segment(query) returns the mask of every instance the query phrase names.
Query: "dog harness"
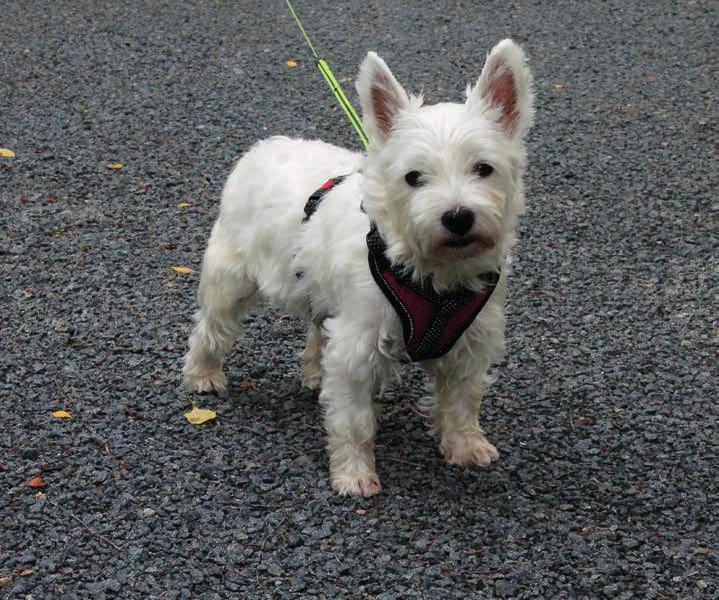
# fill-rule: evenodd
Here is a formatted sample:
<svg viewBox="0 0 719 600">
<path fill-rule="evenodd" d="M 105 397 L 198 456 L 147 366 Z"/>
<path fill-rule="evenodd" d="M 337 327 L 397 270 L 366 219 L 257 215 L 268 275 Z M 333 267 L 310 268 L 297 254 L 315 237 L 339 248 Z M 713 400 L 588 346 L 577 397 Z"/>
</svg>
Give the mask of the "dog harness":
<svg viewBox="0 0 719 600">
<path fill-rule="evenodd" d="M 445 355 L 474 320 L 491 296 L 499 280 L 499 272 L 482 273 L 479 278 L 486 284 L 479 293 L 464 287 L 452 291 L 438 292 L 433 288 L 431 276 L 416 282 L 402 265 L 392 265 L 386 255 L 386 245 L 374 222 L 366 237 L 369 265 L 373 278 L 398 315 L 402 323 L 405 348 L 412 362 L 435 359 Z M 347 177 L 343 176 L 327 180 L 308 200 L 304 208 L 305 216 L 302 223 L 307 222 L 327 193 Z"/>
<path fill-rule="evenodd" d="M 348 176 L 344 175 L 329 179 L 316 191 L 310 196 L 305 205 L 304 210 L 305 216 L 302 221 L 303 223 L 307 222 L 317 209 L 324 196 L 334 187 L 342 182 Z"/>
</svg>

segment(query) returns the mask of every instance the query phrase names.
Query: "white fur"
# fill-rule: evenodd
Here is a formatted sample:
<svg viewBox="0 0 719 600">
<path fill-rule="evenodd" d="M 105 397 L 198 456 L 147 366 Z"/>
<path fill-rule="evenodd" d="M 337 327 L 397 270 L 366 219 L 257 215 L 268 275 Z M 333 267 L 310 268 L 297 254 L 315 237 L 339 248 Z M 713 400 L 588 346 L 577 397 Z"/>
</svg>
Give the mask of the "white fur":
<svg viewBox="0 0 719 600">
<path fill-rule="evenodd" d="M 477 419 L 481 400 L 491 381 L 487 370 L 504 354 L 504 311 L 509 252 L 515 240 L 516 221 L 524 206 L 522 179 L 525 162 L 524 137 L 532 122 L 531 80 L 522 50 L 509 39 L 493 48 L 481 76 L 464 103 L 423 106 L 421 97 L 409 97 L 377 54 L 369 53 L 361 67 L 357 85 L 370 144 L 366 157 L 322 142 L 275 137 L 257 144 L 237 163 L 223 190 L 220 215 L 214 225 L 205 254 L 200 282 L 198 311 L 183 369 L 186 386 L 197 391 L 222 390 L 226 384 L 221 362 L 238 333 L 242 316 L 261 297 L 310 321 L 325 317 L 321 329 L 311 323 L 303 363 L 303 384 L 319 390 L 328 437 L 332 486 L 340 493 L 369 496 L 381 490 L 374 462 L 375 413 L 372 399 L 397 377 L 399 362 L 406 358 L 400 320 L 369 274 L 365 236 L 373 219 L 387 244 L 390 261 L 403 263 L 417 278 L 431 275 L 438 291 L 461 285 L 481 289 L 480 272 L 500 268 L 501 279 L 489 302 L 447 355 L 421 364 L 436 379 L 432 403 L 433 428 L 440 437 L 440 449 L 450 463 L 487 465 L 499 455 L 485 437 Z M 442 216 L 461 207 L 471 211 L 476 219 L 461 248 L 446 245 L 455 238 L 442 223 Z M 350 177 L 327 194 L 311 220 L 302 224 L 304 202 L 327 178 L 350 173 Z M 472 169 L 479 162 L 490 164 L 495 170 L 489 177 L 479 177 Z M 420 171 L 422 186 L 412 188 L 404 178 L 409 171 Z"/>
</svg>

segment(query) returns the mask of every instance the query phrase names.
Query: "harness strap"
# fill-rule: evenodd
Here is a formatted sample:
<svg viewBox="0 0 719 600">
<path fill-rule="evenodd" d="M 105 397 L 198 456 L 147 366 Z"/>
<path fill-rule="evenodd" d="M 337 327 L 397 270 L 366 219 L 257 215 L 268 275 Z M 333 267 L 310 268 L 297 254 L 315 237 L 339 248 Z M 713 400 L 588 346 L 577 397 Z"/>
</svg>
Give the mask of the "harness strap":
<svg viewBox="0 0 719 600">
<path fill-rule="evenodd" d="M 348 175 L 344 175 L 328 179 L 323 185 L 310 196 L 305 205 L 304 210 L 305 215 L 302 221 L 303 223 L 307 222 L 317 209 L 325 195 L 334 187 L 340 184 Z"/>
</svg>

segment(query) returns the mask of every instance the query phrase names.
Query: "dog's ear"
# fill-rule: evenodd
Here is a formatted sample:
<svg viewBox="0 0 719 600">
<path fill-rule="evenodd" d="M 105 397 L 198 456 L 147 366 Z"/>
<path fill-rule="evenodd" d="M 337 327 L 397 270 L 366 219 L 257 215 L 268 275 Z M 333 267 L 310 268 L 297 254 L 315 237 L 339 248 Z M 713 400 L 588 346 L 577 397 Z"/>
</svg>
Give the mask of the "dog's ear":
<svg viewBox="0 0 719 600">
<path fill-rule="evenodd" d="M 359 74 L 356 85 L 362 110 L 364 127 L 370 139 L 371 143 L 380 144 L 384 142 L 393 126 L 399 111 L 409 105 L 409 99 L 407 93 L 397 81 L 384 61 L 375 52 L 369 52 L 360 67 Z"/>
<path fill-rule="evenodd" d="M 510 39 L 505 39 L 497 44 L 490 52 L 476 86 L 468 93 L 467 105 L 490 115 L 502 127 L 509 137 L 523 137 L 532 125 L 533 115 L 533 99 L 531 74 L 527 65 L 525 55 L 520 46 Z"/>
</svg>

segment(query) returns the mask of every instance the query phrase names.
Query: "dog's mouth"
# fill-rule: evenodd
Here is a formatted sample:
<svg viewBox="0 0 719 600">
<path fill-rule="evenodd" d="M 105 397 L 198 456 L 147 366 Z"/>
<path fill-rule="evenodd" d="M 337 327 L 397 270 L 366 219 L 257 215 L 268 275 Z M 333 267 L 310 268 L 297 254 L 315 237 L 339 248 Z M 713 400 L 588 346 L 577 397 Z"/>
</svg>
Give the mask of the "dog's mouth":
<svg viewBox="0 0 719 600">
<path fill-rule="evenodd" d="M 451 248 L 463 248 L 475 242 L 476 240 L 470 237 L 465 237 L 461 238 L 455 238 L 447 240 L 443 245 L 444 247 Z"/>
<path fill-rule="evenodd" d="M 475 234 L 459 237 L 455 236 L 438 240 L 438 244 L 433 247 L 437 257 L 452 262 L 473 257 L 494 247 L 496 243 L 489 235 Z"/>
</svg>

